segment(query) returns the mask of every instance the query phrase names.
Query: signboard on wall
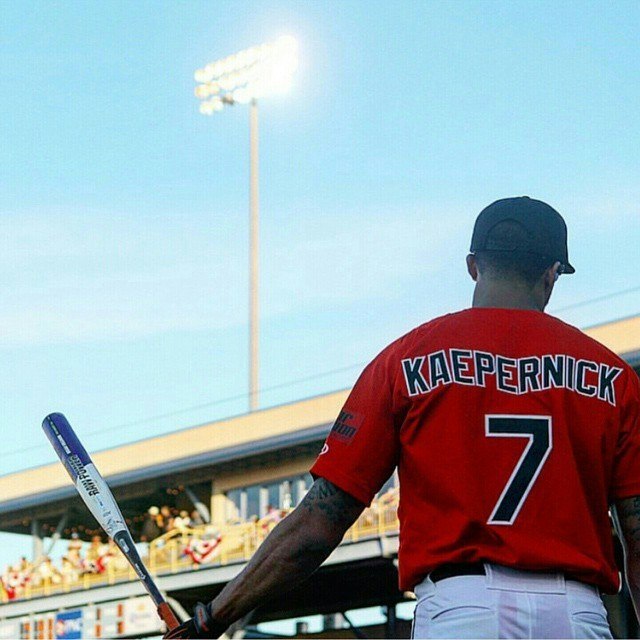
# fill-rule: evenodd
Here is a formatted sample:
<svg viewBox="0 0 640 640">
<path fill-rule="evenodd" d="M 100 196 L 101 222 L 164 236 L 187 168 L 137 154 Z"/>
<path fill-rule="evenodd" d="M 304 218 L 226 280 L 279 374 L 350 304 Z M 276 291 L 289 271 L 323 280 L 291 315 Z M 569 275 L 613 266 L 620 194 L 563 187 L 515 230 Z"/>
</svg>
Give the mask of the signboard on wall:
<svg viewBox="0 0 640 640">
<path fill-rule="evenodd" d="M 128 636 L 152 633 L 161 631 L 161 623 L 153 603 L 150 599 L 146 597 L 129 599 L 124 602 L 123 629 L 123 634 Z"/>
<path fill-rule="evenodd" d="M 160 635 L 163 626 L 150 599 L 146 597 L 138 597 L 92 605 L 88 605 L 82 608 L 24 616 L 17 618 L 0 620 L 0 640 L 88 640 L 110 638 L 134 637 L 138 638 L 148 635 Z"/>
<path fill-rule="evenodd" d="M 83 637 L 83 624 L 82 616 L 83 612 L 80 608 L 76 610 L 70 610 L 56 613 L 55 626 L 55 636 L 56 640 L 81 640 Z"/>
<path fill-rule="evenodd" d="M 15 640 L 21 638 L 21 625 L 20 620 L 15 619 L 13 620 L 4 620 L 0 621 L 0 640 Z"/>
</svg>

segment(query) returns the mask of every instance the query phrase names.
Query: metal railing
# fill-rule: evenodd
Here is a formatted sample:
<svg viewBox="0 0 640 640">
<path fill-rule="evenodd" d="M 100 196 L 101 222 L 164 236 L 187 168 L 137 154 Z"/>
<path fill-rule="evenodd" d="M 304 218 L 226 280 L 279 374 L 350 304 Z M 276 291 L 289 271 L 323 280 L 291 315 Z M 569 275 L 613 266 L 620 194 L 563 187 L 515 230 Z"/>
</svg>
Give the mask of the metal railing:
<svg viewBox="0 0 640 640">
<path fill-rule="evenodd" d="M 159 576 L 248 561 L 277 523 L 268 516 L 260 520 L 222 525 L 203 525 L 193 528 L 175 529 L 150 542 L 148 557 L 143 558 L 153 576 Z M 119 552 L 106 564 L 105 572 L 96 574 L 86 573 L 82 575 L 64 574 L 49 576 L 37 579 L 37 569 L 33 570 L 29 579 L 15 598 L 11 599 L 3 588 L 0 600 L 5 603 L 106 586 L 136 580 L 135 572 Z M 397 517 L 397 493 L 393 491 L 378 498 L 362 514 L 345 535 L 342 544 L 398 532 L 399 525 Z M 210 548 L 219 540 L 205 562 L 198 563 L 185 551 L 196 548 L 198 544 L 210 542 Z"/>
</svg>

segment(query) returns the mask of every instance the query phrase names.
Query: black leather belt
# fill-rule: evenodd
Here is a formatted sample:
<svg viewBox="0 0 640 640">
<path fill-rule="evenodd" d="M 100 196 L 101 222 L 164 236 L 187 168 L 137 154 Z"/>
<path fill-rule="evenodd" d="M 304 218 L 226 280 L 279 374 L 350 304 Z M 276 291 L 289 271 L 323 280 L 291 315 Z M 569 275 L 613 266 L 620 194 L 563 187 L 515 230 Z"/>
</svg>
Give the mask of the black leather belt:
<svg viewBox="0 0 640 640">
<path fill-rule="evenodd" d="M 447 578 L 471 575 L 485 575 L 486 573 L 483 563 L 478 562 L 476 563 L 453 563 L 442 565 L 431 572 L 429 577 L 434 583 Z"/>
</svg>

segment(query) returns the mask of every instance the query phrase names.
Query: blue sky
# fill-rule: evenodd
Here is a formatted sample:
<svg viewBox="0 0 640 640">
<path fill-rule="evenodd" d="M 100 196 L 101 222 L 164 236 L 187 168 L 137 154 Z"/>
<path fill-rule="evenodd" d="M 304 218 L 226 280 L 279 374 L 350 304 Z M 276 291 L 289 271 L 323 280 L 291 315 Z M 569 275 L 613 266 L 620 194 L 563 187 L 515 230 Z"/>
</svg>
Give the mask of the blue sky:
<svg viewBox="0 0 640 640">
<path fill-rule="evenodd" d="M 560 280 L 549 311 L 639 285 L 637 247 L 640 234 L 640 172 L 637 106 L 640 102 L 640 6 L 634 2 L 316 2 L 25 2 L 0 4 L 0 276 L 4 295 L 0 310 L 0 397 L 5 445 L 0 461 L 3 474 L 55 459 L 40 431 L 41 418 L 55 409 L 66 413 L 91 451 L 244 411 L 246 390 L 247 368 L 248 109 L 239 105 L 209 118 L 199 115 L 192 72 L 210 61 L 286 33 L 299 39 L 300 63 L 291 93 L 260 103 L 261 293 L 261 382 L 265 406 L 349 386 L 363 364 L 395 337 L 429 318 L 470 305 L 472 286 L 463 266 L 473 222 L 481 207 L 502 196 L 527 194 L 548 201 L 564 215 L 569 228 L 569 251 L 578 273 Z M 583 327 L 639 312 L 640 292 L 560 312 L 559 317 Z M 0 565 L 16 556 L 8 541 Z"/>
</svg>

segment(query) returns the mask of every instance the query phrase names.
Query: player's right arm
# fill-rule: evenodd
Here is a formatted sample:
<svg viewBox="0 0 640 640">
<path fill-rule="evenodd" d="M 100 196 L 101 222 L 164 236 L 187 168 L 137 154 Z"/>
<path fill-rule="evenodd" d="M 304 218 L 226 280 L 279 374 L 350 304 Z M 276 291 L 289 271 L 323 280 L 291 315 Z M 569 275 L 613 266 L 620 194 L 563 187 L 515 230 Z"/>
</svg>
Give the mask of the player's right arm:
<svg viewBox="0 0 640 640">
<path fill-rule="evenodd" d="M 625 560 L 627 579 L 636 613 L 640 621 L 640 381 L 634 371 L 628 368 L 628 381 L 626 392 L 621 400 L 621 427 L 615 457 L 613 480 L 611 491 L 611 501 L 615 507 L 619 532 L 625 553 Z"/>
<path fill-rule="evenodd" d="M 625 560 L 627 581 L 636 613 L 640 620 L 640 495 L 616 501 L 616 508 L 622 541 L 625 552 Z"/>
<path fill-rule="evenodd" d="M 318 478 L 298 507 L 278 524 L 256 551 L 243 571 L 225 587 L 219 595 L 206 606 L 198 604 L 193 618 L 166 634 L 164 638 L 217 638 L 234 622 L 266 601 L 290 590 L 313 573 L 339 544 L 348 529 L 363 512 L 365 505 L 324 478 Z"/>
<path fill-rule="evenodd" d="M 339 544 L 348 529 L 363 512 L 365 505 L 323 478 L 319 478 L 314 483 L 301 503 L 291 514 L 281 521 L 255 553 L 245 569 L 223 589 L 210 605 L 213 618 L 227 626 L 270 598 L 289 590 L 311 575 Z"/>
</svg>

